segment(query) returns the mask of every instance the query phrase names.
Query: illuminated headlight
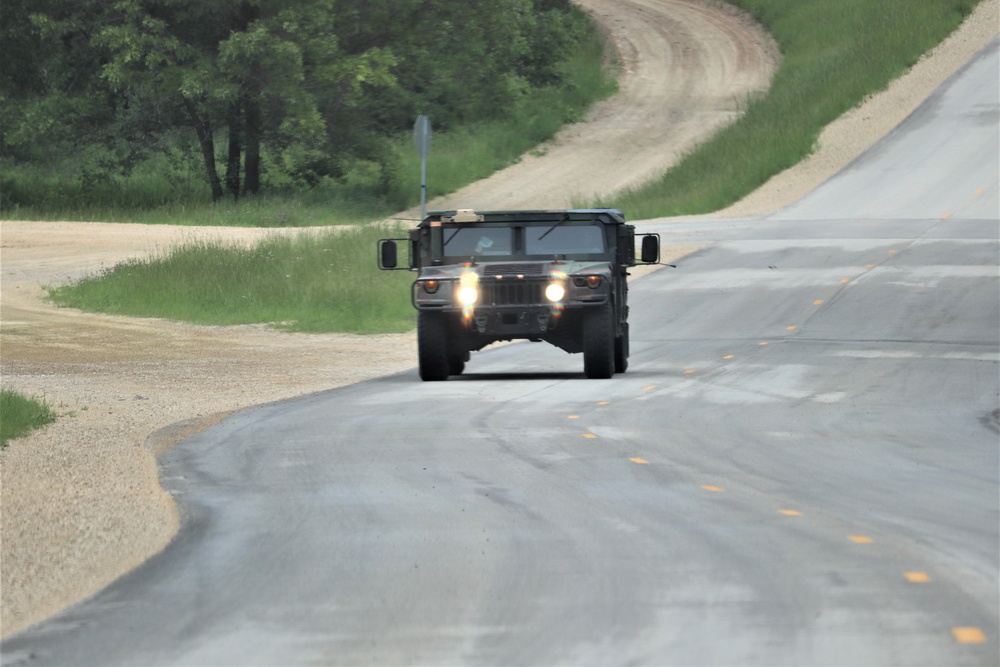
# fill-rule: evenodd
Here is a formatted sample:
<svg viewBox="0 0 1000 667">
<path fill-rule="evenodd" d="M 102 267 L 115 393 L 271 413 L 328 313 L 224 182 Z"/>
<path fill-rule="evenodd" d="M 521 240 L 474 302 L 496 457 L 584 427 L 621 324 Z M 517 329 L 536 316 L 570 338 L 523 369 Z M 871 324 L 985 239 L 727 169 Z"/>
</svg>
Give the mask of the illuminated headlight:
<svg viewBox="0 0 1000 667">
<path fill-rule="evenodd" d="M 459 304 L 466 308 L 470 308 L 477 303 L 479 295 L 478 284 L 478 275 L 471 271 L 466 271 L 460 276 L 457 290 L 455 296 Z"/>
<path fill-rule="evenodd" d="M 566 291 L 564 286 L 560 283 L 550 283 L 545 290 L 545 297 L 551 302 L 559 302 L 564 299 Z"/>
<path fill-rule="evenodd" d="M 476 286 L 470 285 L 466 285 L 464 286 L 460 286 L 457 294 L 457 298 L 460 304 L 464 306 L 472 306 L 478 301 L 478 290 Z"/>
</svg>

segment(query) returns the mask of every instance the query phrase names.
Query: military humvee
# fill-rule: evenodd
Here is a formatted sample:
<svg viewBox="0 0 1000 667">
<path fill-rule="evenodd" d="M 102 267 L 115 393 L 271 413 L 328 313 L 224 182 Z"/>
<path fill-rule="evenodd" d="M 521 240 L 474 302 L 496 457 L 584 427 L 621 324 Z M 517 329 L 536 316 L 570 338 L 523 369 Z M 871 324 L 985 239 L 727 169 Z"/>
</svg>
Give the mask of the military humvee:
<svg viewBox="0 0 1000 667">
<path fill-rule="evenodd" d="M 424 380 L 443 380 L 462 373 L 472 353 L 494 342 L 521 339 L 547 342 L 571 353 L 583 353 L 585 375 L 589 378 L 607 378 L 627 370 L 629 353 L 627 268 L 636 265 L 634 227 L 626 224 L 621 211 L 614 209 L 476 212 L 471 210 L 431 211 L 406 238 L 379 240 L 379 268 L 418 271 L 411 297 L 418 314 L 419 375 Z M 642 239 L 640 263 L 651 264 L 659 262 L 659 235 L 639 234 Z M 399 266 L 397 243 L 408 244 L 409 266 Z"/>
</svg>

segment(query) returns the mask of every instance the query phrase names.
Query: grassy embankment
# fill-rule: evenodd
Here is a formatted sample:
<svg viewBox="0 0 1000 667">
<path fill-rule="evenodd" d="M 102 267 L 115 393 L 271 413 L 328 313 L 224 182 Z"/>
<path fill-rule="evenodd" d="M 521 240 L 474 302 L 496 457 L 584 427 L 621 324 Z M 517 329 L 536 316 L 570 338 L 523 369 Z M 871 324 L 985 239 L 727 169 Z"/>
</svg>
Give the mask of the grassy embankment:
<svg viewBox="0 0 1000 667">
<path fill-rule="evenodd" d="M 800 0 L 727 0 L 748 10 L 768 29 L 780 46 L 783 60 L 766 96 L 747 101 L 746 112 L 740 121 L 722 131 L 655 182 L 592 204 L 619 207 L 632 219 L 705 213 L 723 209 L 765 183 L 770 177 L 794 165 L 811 153 L 823 127 L 904 73 L 962 22 L 980 0 Z"/>
<path fill-rule="evenodd" d="M 9 440 L 23 436 L 35 429 L 46 425 L 55 421 L 56 415 L 50 406 L 43 400 L 36 397 L 28 397 L 12 389 L 2 388 L 0 392 L 0 448 L 4 447 Z"/>
<path fill-rule="evenodd" d="M 743 118 L 691 154 L 660 181 L 600 203 L 622 208 L 630 218 L 706 212 L 724 207 L 808 155 L 824 125 L 885 86 L 951 32 L 975 5 L 977 0 L 752 0 L 733 0 L 753 13 L 776 36 L 784 56 L 770 92 L 749 102 Z M 268 240 L 252 250 L 201 244 L 177 249 L 156 261 L 125 264 L 97 277 L 51 291 L 55 303 L 90 310 L 144 316 L 157 316 L 208 324 L 271 322 L 292 330 L 364 332 L 408 330 L 414 322 L 407 284 L 412 277 L 404 272 L 379 274 L 375 266 L 375 238 L 386 233 L 362 229 L 306 236 L 295 240 Z M 435 137 L 433 195 L 443 193 L 508 163 L 512 155 L 499 155 L 493 148 L 510 145 L 524 131 L 493 127 Z M 345 216 L 339 203 L 327 208 L 302 198 L 275 206 L 267 201 L 241 205 L 237 215 L 224 207 L 189 213 L 163 208 L 164 221 L 151 214 L 138 217 L 145 221 L 258 224 L 294 224 L 356 222 L 367 218 L 356 210 Z M 596 53 L 577 71 L 601 90 Z M 542 122 L 544 103 L 525 110 L 518 123 Z M 418 173 L 416 158 L 411 156 L 408 168 Z M 561 108 L 555 119 L 566 117 Z"/>
</svg>

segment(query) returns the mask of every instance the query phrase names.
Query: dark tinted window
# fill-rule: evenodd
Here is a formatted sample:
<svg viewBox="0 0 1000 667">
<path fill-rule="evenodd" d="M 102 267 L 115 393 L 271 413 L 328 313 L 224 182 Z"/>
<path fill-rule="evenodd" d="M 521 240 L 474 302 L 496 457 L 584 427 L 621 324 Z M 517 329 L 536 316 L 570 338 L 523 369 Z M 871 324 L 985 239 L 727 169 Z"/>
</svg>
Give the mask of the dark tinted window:
<svg viewBox="0 0 1000 667">
<path fill-rule="evenodd" d="M 582 254 L 603 253 L 605 248 L 603 231 L 601 227 L 591 225 L 583 226 L 572 226 L 565 225 L 557 227 L 530 227 L 526 229 L 526 251 L 528 255 L 573 254 Z"/>
</svg>

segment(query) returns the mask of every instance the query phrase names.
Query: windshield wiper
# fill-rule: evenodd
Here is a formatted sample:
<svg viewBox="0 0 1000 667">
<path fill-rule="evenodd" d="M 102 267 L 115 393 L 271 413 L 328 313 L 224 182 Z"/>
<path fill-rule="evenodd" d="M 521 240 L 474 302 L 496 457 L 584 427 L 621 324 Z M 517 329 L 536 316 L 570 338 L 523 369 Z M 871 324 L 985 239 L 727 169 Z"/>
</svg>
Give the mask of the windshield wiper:
<svg viewBox="0 0 1000 667">
<path fill-rule="evenodd" d="M 569 217 L 568 213 L 564 213 L 560 219 L 540 236 L 539 236 L 537 240 L 540 241 L 544 238 L 557 227 L 570 218 Z"/>
</svg>

